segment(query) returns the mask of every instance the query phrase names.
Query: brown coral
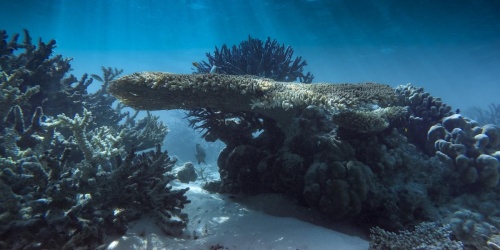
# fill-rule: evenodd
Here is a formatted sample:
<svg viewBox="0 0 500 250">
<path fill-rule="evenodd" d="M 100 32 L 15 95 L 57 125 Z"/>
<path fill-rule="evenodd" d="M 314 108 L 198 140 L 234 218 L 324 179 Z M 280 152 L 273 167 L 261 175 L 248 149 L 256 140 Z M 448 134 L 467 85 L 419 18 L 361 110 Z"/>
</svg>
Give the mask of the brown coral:
<svg viewBox="0 0 500 250">
<path fill-rule="evenodd" d="M 393 101 L 395 97 L 394 91 L 387 85 L 371 83 L 355 84 L 330 84 L 326 83 L 312 84 L 306 84 L 279 82 L 263 78 L 252 78 L 248 76 L 235 76 L 216 74 L 198 74 L 192 75 L 174 74 L 162 72 L 140 72 L 118 78 L 110 84 L 109 91 L 124 103 L 136 109 L 149 110 L 174 109 L 194 109 L 208 107 L 216 108 L 226 112 L 243 111 L 249 111 L 276 118 L 277 120 L 286 121 L 285 118 L 276 117 L 277 113 L 284 114 L 288 111 L 305 108 L 310 105 L 314 105 L 336 110 L 338 109 L 366 107 L 374 104 L 384 106 Z"/>
</svg>

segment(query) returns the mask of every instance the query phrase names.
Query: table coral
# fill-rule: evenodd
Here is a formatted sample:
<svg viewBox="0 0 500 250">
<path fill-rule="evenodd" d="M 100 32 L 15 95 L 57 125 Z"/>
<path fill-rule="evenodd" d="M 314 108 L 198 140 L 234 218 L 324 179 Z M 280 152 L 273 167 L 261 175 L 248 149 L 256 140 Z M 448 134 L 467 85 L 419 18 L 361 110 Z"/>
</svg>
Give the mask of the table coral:
<svg viewBox="0 0 500 250">
<path fill-rule="evenodd" d="M 355 84 L 305 84 L 281 82 L 265 79 L 217 74 L 184 75 L 161 72 L 140 72 L 118 78 L 109 85 L 109 91 L 127 105 L 143 110 L 180 109 L 193 109 L 209 107 L 218 108 L 225 112 L 244 111 L 249 111 L 272 117 L 286 123 L 286 118 L 280 119 L 279 116 L 288 111 L 301 110 L 309 105 L 313 105 L 330 109 L 366 108 L 373 104 L 384 106 L 392 102 L 395 97 L 394 91 L 387 85 L 371 83 Z"/>
</svg>

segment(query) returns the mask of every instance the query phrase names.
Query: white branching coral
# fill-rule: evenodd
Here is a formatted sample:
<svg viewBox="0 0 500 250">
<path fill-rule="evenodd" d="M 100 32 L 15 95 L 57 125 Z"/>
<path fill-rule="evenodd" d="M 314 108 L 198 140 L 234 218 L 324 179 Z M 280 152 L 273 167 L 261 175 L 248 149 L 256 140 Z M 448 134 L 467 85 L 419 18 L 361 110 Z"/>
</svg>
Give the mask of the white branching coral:
<svg viewBox="0 0 500 250">
<path fill-rule="evenodd" d="M 72 119 L 68 117 L 64 114 L 58 115 L 58 123 L 69 128 L 72 132 L 77 145 L 83 153 L 86 160 L 91 163 L 96 164 L 102 164 L 109 158 L 120 154 L 125 153 L 122 145 L 121 144 L 124 132 L 123 130 L 119 132 L 116 131 L 112 128 L 107 126 L 103 126 L 94 130 L 89 133 L 86 131 L 92 120 L 92 113 L 84 108 L 83 117 L 78 114 Z"/>
<path fill-rule="evenodd" d="M 4 72 L 0 72 L 0 124 L 3 123 L 7 115 L 13 107 L 22 103 L 28 100 L 32 96 L 40 91 L 40 87 L 38 85 L 33 87 L 27 88 L 23 93 L 19 88 L 21 81 L 15 74 L 9 75 Z"/>
<path fill-rule="evenodd" d="M 119 132 L 115 131 L 112 127 L 104 126 L 103 127 L 97 128 L 91 132 L 92 136 L 90 143 L 94 150 L 93 156 L 94 160 L 96 160 L 100 162 L 111 158 L 121 154 L 125 153 L 122 144 L 124 129 Z"/>
<path fill-rule="evenodd" d="M 86 135 L 86 129 L 92 120 L 92 115 L 90 111 L 84 109 L 82 117 L 78 114 L 72 119 L 63 114 L 58 115 L 59 123 L 69 128 L 73 133 L 74 138 L 81 151 L 82 151 L 85 157 L 89 161 L 93 159 L 93 153 L 92 147 L 89 142 Z"/>
</svg>

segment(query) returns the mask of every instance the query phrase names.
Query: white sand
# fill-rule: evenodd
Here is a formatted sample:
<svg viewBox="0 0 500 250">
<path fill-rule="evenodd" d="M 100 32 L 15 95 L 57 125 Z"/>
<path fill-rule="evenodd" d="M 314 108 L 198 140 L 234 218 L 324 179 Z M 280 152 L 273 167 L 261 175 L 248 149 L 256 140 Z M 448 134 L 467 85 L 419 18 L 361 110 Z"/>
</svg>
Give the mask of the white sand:
<svg viewBox="0 0 500 250">
<path fill-rule="evenodd" d="M 212 249 L 209 247 L 218 245 L 228 250 L 273 249 L 297 249 L 301 250 L 312 249 L 328 249 L 345 250 L 368 249 L 368 242 L 356 236 L 352 236 L 317 225 L 324 223 L 320 215 L 307 209 L 296 206 L 289 200 L 280 195 L 262 195 L 249 198 L 230 198 L 230 196 L 209 193 L 195 185 L 188 185 L 190 189 L 187 194 L 191 202 L 183 211 L 189 214 L 189 224 L 183 237 L 179 238 L 168 237 L 155 225 L 153 219 L 145 218 L 132 224 L 126 235 L 112 241 L 108 248 L 113 250 L 132 249 Z M 186 185 L 174 181 L 173 185 L 183 189 Z M 360 233 L 350 229 L 349 234 L 358 234 Z M 349 229 L 343 228 L 343 232 Z"/>
</svg>

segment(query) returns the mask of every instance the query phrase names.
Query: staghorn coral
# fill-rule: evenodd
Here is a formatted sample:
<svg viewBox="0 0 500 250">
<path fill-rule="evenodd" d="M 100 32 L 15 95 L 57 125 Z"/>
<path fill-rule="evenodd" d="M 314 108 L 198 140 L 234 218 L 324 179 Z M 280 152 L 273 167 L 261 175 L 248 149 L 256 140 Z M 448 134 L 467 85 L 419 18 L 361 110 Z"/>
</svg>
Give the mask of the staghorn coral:
<svg viewBox="0 0 500 250">
<path fill-rule="evenodd" d="M 120 131 L 122 140 L 125 145 L 125 150 L 128 151 L 130 150 L 130 145 L 134 145 L 135 149 L 139 151 L 151 148 L 153 144 L 154 145 L 161 144 L 169 131 L 167 126 L 161 121 L 158 116 L 153 115 L 149 112 L 147 112 L 147 116 L 140 119 L 136 121 L 135 119 L 128 119 L 124 126 L 122 126 Z"/>
<path fill-rule="evenodd" d="M 196 68 L 196 73 L 204 74 L 217 72 L 217 73 L 233 75 L 251 75 L 273 79 L 277 81 L 281 81 L 290 82 L 298 80 L 304 83 L 311 83 L 314 77 L 311 73 L 303 74 L 303 67 L 307 65 L 306 61 L 302 61 L 302 57 L 297 57 L 292 59 L 294 51 L 290 46 L 285 47 L 284 44 L 280 45 L 275 39 L 271 40 L 269 36 L 265 42 L 258 39 L 249 37 L 247 41 L 242 41 L 238 46 L 234 45 L 230 48 L 224 44 L 220 50 L 216 47 L 213 55 L 207 53 L 208 62 L 204 61 L 194 64 Z"/>
<path fill-rule="evenodd" d="M 107 126 L 112 126 L 117 130 L 117 126 L 121 120 L 130 114 L 127 112 L 122 112 L 122 106 L 118 105 L 114 109 L 112 104 L 116 102 L 116 98 L 111 95 L 107 92 L 107 88 L 110 82 L 120 75 L 124 71 L 121 69 L 101 66 L 102 77 L 95 74 L 91 74 L 91 77 L 97 81 L 102 83 L 100 89 L 97 91 L 88 95 L 86 99 L 86 103 L 85 108 L 89 110 L 95 116 L 94 123 L 97 124 Z M 92 130 L 95 127 L 91 126 Z M 156 143 L 150 144 L 155 145 Z"/>
<path fill-rule="evenodd" d="M 471 118 L 475 120 L 480 124 L 493 124 L 500 125 L 500 104 L 496 104 L 493 103 L 489 104 L 487 109 L 485 109 L 478 107 L 471 107 L 467 112 Z"/>
<path fill-rule="evenodd" d="M 2 61 L 1 67 L 4 74 L 15 78 L 19 85 L 18 87 L 21 92 L 25 92 L 29 89 L 38 86 L 39 91 L 30 96 L 30 101 L 19 104 L 27 114 L 33 114 L 38 107 L 42 107 L 46 115 L 55 115 L 54 111 L 64 109 L 64 113 L 71 115 L 81 111 L 81 103 L 75 102 L 68 93 L 74 93 L 78 91 L 70 85 L 75 82 L 67 80 L 75 77 L 64 78 L 66 74 L 70 69 L 70 63 L 71 59 L 65 59 L 60 55 L 51 56 L 56 46 L 55 40 L 51 40 L 46 44 L 40 39 L 37 46 L 32 44 L 32 39 L 27 30 L 24 30 L 24 39 L 22 43 L 18 43 L 19 35 L 15 33 L 10 42 L 6 41 L 7 37 L 6 32 L 2 30 L 3 38 L 2 43 L 5 49 L 0 49 Z"/>
<path fill-rule="evenodd" d="M 88 110 L 84 110 L 83 116 L 76 114 L 74 118 L 72 119 L 68 117 L 64 114 L 60 114 L 56 123 L 68 127 L 73 133 L 74 138 L 79 148 L 83 153 L 85 157 L 88 161 L 93 161 L 94 157 L 94 151 L 87 137 L 87 130 L 86 132 L 88 126 L 91 122 L 92 118 L 92 114 Z"/>
<path fill-rule="evenodd" d="M 23 105 L 35 94 L 40 91 L 40 86 L 35 86 L 25 89 L 24 92 L 20 90 L 22 80 L 18 78 L 15 74 L 11 75 L 7 75 L 3 70 L 0 76 L 0 126 L 4 126 L 8 115 L 15 106 Z"/>
<path fill-rule="evenodd" d="M 187 221 L 187 215 L 180 212 L 184 205 L 189 202 L 184 194 L 188 189 L 174 190 L 166 185 L 175 177 L 167 174 L 175 163 L 158 145 L 156 150 L 137 155 L 133 149 L 118 167 L 109 173 L 93 171 L 83 173 L 86 162 L 81 163 L 77 171 L 68 165 L 61 165 L 64 160 L 48 155 L 40 158 L 36 157 L 25 158 L 21 166 L 12 168 L 3 166 L 0 181 L 1 191 L 0 196 L 5 203 L 0 210 L 3 222 L 0 231 L 3 246 L 13 249 L 20 249 L 37 246 L 55 249 L 72 249 L 82 246 L 96 247 L 102 244 L 105 234 L 125 233 L 129 222 L 145 214 L 157 217 L 158 224 L 166 233 L 177 236 L 182 233 Z M 23 203 L 18 199 L 22 196 Z"/>
<path fill-rule="evenodd" d="M 215 141 L 218 139 L 227 144 L 243 143 L 251 139 L 254 132 L 265 129 L 273 124 L 272 120 L 266 117 L 250 112 L 223 112 L 207 107 L 208 108 L 190 110 L 186 115 L 186 117 L 189 121 L 189 125 L 193 128 L 203 133 L 202 136 L 206 141 Z"/>
<path fill-rule="evenodd" d="M 92 79 L 85 75 L 78 81 L 75 76 L 64 77 L 70 70 L 69 59 L 64 59 L 59 55 L 51 57 L 56 42 L 42 43 L 41 38 L 37 46 L 33 45 L 27 30 L 23 42 L 18 44 L 19 35 L 15 34 L 9 43 L 6 31 L 0 31 L 0 54 L 0 184 L 2 205 L 0 209 L 0 249 L 64 249 L 95 248 L 102 244 L 107 235 L 126 232 L 128 223 L 144 214 L 156 216 L 159 225 L 166 233 L 178 236 L 186 226 L 187 216 L 180 211 L 188 201 L 185 195 L 186 189 L 175 190 L 167 185 L 174 177 L 169 173 L 176 162 L 154 142 L 162 142 L 168 130 L 165 125 L 159 121 L 158 117 L 149 115 L 143 120 L 135 121 L 136 116 L 121 112 L 123 106 L 111 107 L 116 99 L 106 92 L 107 84 L 122 71 L 103 67 L 103 78 L 93 74 Z M 133 142 L 141 141 L 140 150 L 156 147 L 156 151 L 136 154 L 133 145 L 124 145 L 124 141 Z M 99 92 L 88 94 L 87 89 L 94 79 L 102 80 L 103 84 Z M 126 123 L 118 124 L 126 116 Z M 126 158 L 124 148 L 128 153 Z"/>
</svg>

